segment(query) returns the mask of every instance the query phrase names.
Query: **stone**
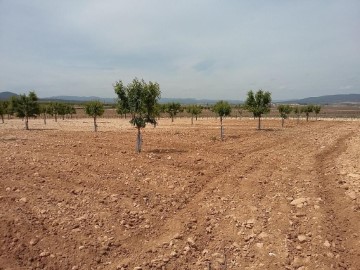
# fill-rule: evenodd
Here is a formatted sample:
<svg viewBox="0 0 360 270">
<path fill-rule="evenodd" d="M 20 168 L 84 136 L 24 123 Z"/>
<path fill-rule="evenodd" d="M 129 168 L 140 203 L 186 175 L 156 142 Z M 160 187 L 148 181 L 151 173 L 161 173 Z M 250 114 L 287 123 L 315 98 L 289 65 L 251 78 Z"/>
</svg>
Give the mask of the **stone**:
<svg viewBox="0 0 360 270">
<path fill-rule="evenodd" d="M 355 192 L 353 191 L 351 191 L 346 194 L 353 200 L 357 199 L 355 198 L 357 197 Z"/>
<path fill-rule="evenodd" d="M 298 198 L 294 200 L 291 201 L 290 204 L 295 206 L 302 205 L 307 202 L 307 199 L 302 197 L 303 198 Z"/>
<path fill-rule="evenodd" d="M 324 243 L 324 246 L 328 248 L 332 245 L 330 243 L 327 239 Z"/>
<path fill-rule="evenodd" d="M 304 235 L 298 235 L 298 237 L 297 237 L 300 243 L 302 243 L 306 241 L 307 239 L 308 238 Z"/>
</svg>

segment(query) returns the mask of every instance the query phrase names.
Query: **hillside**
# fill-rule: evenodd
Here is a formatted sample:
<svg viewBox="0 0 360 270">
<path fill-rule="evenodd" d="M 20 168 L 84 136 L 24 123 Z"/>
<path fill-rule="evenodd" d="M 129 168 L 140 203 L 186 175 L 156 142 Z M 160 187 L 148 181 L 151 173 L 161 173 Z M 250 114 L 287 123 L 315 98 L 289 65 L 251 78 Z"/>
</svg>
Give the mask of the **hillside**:
<svg viewBox="0 0 360 270">
<path fill-rule="evenodd" d="M 7 100 L 11 98 L 12 96 L 16 96 L 18 95 L 12 92 L 0 92 L 0 100 Z"/>
<path fill-rule="evenodd" d="M 285 102 L 288 103 L 311 104 L 329 104 L 350 103 L 360 103 L 360 94 L 339 94 L 337 95 L 329 95 L 314 97 L 310 97 L 302 99 L 292 100 Z"/>
</svg>

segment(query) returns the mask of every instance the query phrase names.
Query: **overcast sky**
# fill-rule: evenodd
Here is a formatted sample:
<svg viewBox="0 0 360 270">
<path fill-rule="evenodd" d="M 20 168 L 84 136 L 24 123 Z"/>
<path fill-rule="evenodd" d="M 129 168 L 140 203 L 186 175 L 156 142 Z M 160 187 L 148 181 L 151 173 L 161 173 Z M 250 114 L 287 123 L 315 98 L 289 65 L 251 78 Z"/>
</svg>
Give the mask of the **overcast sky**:
<svg viewBox="0 0 360 270">
<path fill-rule="evenodd" d="M 70 95 L 114 97 L 113 83 L 120 79 L 127 85 L 134 77 L 159 82 L 163 97 L 227 99 L 244 99 L 248 90 L 262 89 L 272 92 L 273 99 L 286 99 L 345 93 L 360 93 L 360 0 L 253 0 L 249 1 L 223 0 L 75 0 L 0 0 L 0 91 L 23 93 L 34 90 L 42 97 L 61 95 Z"/>
</svg>

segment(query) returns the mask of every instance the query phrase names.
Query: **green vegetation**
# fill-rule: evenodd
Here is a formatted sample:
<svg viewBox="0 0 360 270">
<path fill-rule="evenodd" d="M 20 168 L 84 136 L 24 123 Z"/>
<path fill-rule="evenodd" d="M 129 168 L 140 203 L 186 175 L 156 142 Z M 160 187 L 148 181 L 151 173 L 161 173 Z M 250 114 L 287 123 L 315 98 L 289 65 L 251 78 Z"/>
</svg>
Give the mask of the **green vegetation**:
<svg viewBox="0 0 360 270">
<path fill-rule="evenodd" d="M 278 107 L 277 107 L 280 114 L 280 116 L 282 120 L 281 125 L 282 123 L 282 127 L 284 127 L 284 120 L 288 118 L 288 116 L 291 112 L 292 111 L 292 107 L 290 105 L 286 105 L 280 104 L 282 105 L 278 105 Z"/>
<path fill-rule="evenodd" d="M 183 111 L 180 103 L 175 102 L 171 102 L 171 103 L 166 104 L 166 108 L 165 110 L 171 118 L 172 122 L 174 122 L 174 118 L 178 113 Z"/>
<path fill-rule="evenodd" d="M 155 126 L 157 124 L 156 119 L 158 112 L 158 102 L 160 98 L 161 93 L 159 84 L 151 82 L 147 83 L 142 79 L 141 81 L 136 78 L 126 86 L 123 85 L 122 81 L 115 82 L 114 89 L 115 92 L 118 96 L 118 104 L 127 104 L 130 115 L 131 113 L 131 118 L 130 123 L 136 127 L 137 129 L 136 152 L 139 153 L 141 152 L 142 143 L 141 128 L 145 128 L 146 123 L 150 123 Z"/>
<path fill-rule="evenodd" d="M 11 99 L 12 107 L 13 107 L 17 117 L 24 118 L 25 120 L 25 129 L 29 131 L 29 127 L 28 122 L 30 117 L 34 117 L 38 115 L 40 111 L 39 107 L 38 100 L 36 93 L 34 91 L 30 91 L 28 95 L 23 94 L 18 96 Z"/>
<path fill-rule="evenodd" d="M 231 107 L 228 102 L 224 101 L 219 101 L 214 105 L 213 110 L 220 118 L 220 131 L 221 139 L 222 141 L 224 136 L 223 131 L 223 117 L 229 116 L 231 112 Z"/>
<path fill-rule="evenodd" d="M 199 105 L 191 105 L 187 107 L 187 111 L 190 115 L 191 113 L 191 123 L 193 126 L 193 120 L 195 115 L 196 120 L 197 120 L 199 113 L 200 115 L 202 111 L 202 107 Z"/>
<path fill-rule="evenodd" d="M 301 109 L 302 108 L 298 106 L 294 106 L 296 107 L 293 107 L 293 111 L 297 118 L 297 123 L 299 124 L 301 112 L 302 112 Z"/>
<path fill-rule="evenodd" d="M 89 116 L 93 117 L 94 121 L 94 131 L 97 132 L 97 123 L 96 121 L 97 117 L 102 116 L 104 112 L 104 104 L 99 101 L 91 101 L 85 104 L 85 111 Z"/>
<path fill-rule="evenodd" d="M 2 101 L 0 101 L 0 116 L 3 124 L 4 122 L 4 114 L 6 113 L 7 107 L 6 103 Z"/>
<path fill-rule="evenodd" d="M 303 106 L 301 109 L 301 113 L 302 112 L 306 114 L 306 121 L 308 121 L 310 113 L 314 111 L 314 106 L 312 105 L 305 105 L 307 106 Z"/>
<path fill-rule="evenodd" d="M 262 129 L 261 128 L 261 119 L 262 115 L 270 112 L 271 100 L 271 93 L 266 91 L 260 90 L 254 95 L 253 90 L 249 90 L 247 98 L 245 102 L 245 108 L 249 111 L 253 113 L 254 118 L 257 117 L 258 119 L 258 130 Z"/>
<path fill-rule="evenodd" d="M 314 105 L 313 108 L 314 111 L 316 116 L 316 120 L 318 120 L 318 114 L 319 114 L 321 110 L 321 106 L 319 105 Z"/>
</svg>

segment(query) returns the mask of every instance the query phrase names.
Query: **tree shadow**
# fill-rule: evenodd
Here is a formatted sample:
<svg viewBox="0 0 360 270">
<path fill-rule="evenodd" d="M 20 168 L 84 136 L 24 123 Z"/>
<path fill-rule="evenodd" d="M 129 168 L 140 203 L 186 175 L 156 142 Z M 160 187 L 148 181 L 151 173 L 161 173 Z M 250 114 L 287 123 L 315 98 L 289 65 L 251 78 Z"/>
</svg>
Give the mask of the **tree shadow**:
<svg viewBox="0 0 360 270">
<path fill-rule="evenodd" d="M 172 149 L 162 149 L 156 148 L 158 149 L 154 149 L 146 151 L 146 152 L 158 154 L 162 154 L 175 153 L 183 153 L 187 152 L 186 150 Z"/>
</svg>

